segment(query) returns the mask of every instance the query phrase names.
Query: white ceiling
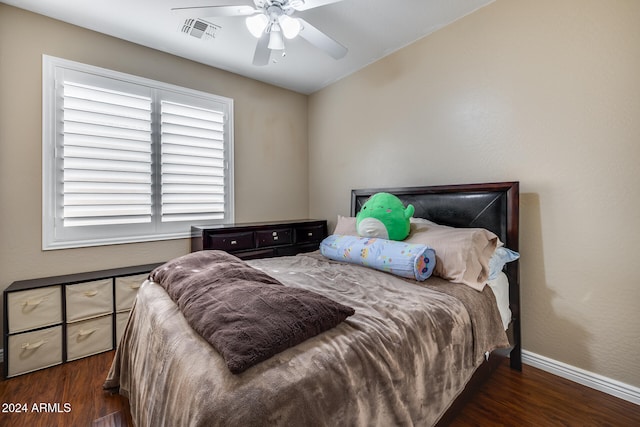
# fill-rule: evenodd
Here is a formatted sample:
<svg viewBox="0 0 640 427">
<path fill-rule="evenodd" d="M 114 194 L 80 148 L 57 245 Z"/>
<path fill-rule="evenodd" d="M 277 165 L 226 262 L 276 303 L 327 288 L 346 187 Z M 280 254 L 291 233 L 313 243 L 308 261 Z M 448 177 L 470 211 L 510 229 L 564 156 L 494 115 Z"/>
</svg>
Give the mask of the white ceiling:
<svg viewBox="0 0 640 427">
<path fill-rule="evenodd" d="M 170 12 L 172 7 L 226 5 L 253 5 L 253 0 L 1 0 L 1 2 L 79 26 L 208 65 L 308 95 L 326 86 L 488 4 L 494 0 L 346 0 L 305 11 L 295 13 L 350 49 L 344 58 L 336 60 L 299 37 L 293 40 L 286 40 L 286 57 L 273 54 L 269 65 L 260 67 L 252 65 L 256 39 L 248 33 L 242 17 L 209 18 L 197 16 L 221 27 L 215 33 L 215 38 L 207 40 L 199 39 L 180 32 L 184 19 Z"/>
</svg>

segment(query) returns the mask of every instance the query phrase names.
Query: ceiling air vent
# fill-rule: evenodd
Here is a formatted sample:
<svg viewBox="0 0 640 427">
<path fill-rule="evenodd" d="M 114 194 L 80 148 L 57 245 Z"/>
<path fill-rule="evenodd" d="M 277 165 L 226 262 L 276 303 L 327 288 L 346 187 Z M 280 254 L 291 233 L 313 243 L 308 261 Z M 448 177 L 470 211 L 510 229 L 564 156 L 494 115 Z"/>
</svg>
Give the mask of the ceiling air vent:
<svg viewBox="0 0 640 427">
<path fill-rule="evenodd" d="M 182 25 L 181 32 L 190 35 L 199 39 L 207 40 L 214 39 L 216 31 L 222 28 L 218 25 L 210 23 L 201 19 L 194 19 L 190 18 L 185 20 L 184 24 Z"/>
</svg>

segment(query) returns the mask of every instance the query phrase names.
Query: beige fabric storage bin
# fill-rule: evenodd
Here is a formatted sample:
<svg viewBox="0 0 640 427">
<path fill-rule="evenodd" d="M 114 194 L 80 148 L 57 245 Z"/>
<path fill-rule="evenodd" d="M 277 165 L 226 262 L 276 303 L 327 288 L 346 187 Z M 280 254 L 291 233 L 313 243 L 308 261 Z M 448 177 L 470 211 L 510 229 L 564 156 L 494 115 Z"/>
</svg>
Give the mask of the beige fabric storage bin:
<svg viewBox="0 0 640 427">
<path fill-rule="evenodd" d="M 9 335 L 8 340 L 8 375 L 9 377 L 33 371 L 62 363 L 62 325 L 53 327 L 15 335 Z"/>
<path fill-rule="evenodd" d="M 71 285 L 66 285 L 66 306 L 67 322 L 72 322 L 111 313 L 113 310 L 113 296 L 112 279 L 104 279 L 95 281 L 75 284 Z"/>
<path fill-rule="evenodd" d="M 116 346 L 118 345 L 121 339 L 123 333 L 127 324 L 130 313 L 130 311 L 125 311 L 127 312 L 120 312 L 116 314 Z"/>
<path fill-rule="evenodd" d="M 14 333 L 56 324 L 62 322 L 62 309 L 61 286 L 53 286 L 49 287 L 7 293 L 8 317 L 8 329 L 9 333 Z"/>
<path fill-rule="evenodd" d="M 93 319 L 67 324 L 67 361 L 73 360 L 105 351 L 113 349 L 113 332 L 112 315 L 108 315 Z"/>
<path fill-rule="evenodd" d="M 115 282 L 116 308 L 116 312 L 130 310 L 139 288 L 143 282 L 147 279 L 149 273 L 146 273 L 137 275 L 121 277 L 116 277 Z"/>
</svg>

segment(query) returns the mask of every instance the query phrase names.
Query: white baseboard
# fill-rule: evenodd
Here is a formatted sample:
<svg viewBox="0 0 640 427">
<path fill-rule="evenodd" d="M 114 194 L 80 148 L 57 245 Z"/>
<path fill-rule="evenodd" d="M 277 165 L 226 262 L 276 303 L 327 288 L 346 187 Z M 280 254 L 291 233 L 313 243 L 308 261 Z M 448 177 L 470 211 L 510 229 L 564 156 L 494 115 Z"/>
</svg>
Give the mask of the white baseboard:
<svg viewBox="0 0 640 427">
<path fill-rule="evenodd" d="M 633 386 L 566 364 L 531 352 L 523 349 L 522 354 L 522 362 L 526 364 L 564 378 L 636 404 L 640 406 L 640 388 Z"/>
</svg>

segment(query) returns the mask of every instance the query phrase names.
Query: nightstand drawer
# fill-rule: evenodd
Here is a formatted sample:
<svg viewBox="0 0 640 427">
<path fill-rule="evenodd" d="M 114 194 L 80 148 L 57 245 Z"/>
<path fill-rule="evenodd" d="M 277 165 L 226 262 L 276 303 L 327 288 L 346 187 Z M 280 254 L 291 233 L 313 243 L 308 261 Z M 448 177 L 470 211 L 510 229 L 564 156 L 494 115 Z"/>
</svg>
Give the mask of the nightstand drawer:
<svg viewBox="0 0 640 427">
<path fill-rule="evenodd" d="M 8 369 L 7 373 L 9 377 L 56 365 L 62 363 L 62 326 L 55 326 L 55 327 L 14 335 L 8 336 Z"/>
<path fill-rule="evenodd" d="M 313 241 L 318 241 L 322 240 L 325 236 L 325 229 L 323 225 L 317 225 L 313 226 L 296 227 L 295 232 L 295 237 L 296 243 L 303 243 Z"/>
<path fill-rule="evenodd" d="M 62 322 L 62 309 L 61 286 L 53 286 L 49 287 L 15 292 L 7 293 L 8 325 L 8 329 L 9 333 L 14 333 L 36 328 L 53 325 Z"/>
<path fill-rule="evenodd" d="M 281 228 L 279 229 L 273 229 L 257 231 L 256 234 L 256 239 L 257 247 L 274 246 L 279 245 L 292 244 L 292 228 Z"/>
<path fill-rule="evenodd" d="M 67 322 L 71 322 L 107 314 L 113 312 L 113 294 L 112 279 L 104 279 L 95 281 L 75 284 L 71 285 L 66 285 L 65 291 L 66 295 L 66 306 Z"/>
<path fill-rule="evenodd" d="M 121 277 L 117 277 L 115 280 L 115 306 L 117 312 L 129 310 L 132 306 L 134 300 L 141 285 L 148 278 L 148 273 L 143 273 L 145 274 Z"/>
<path fill-rule="evenodd" d="M 211 234 L 207 236 L 207 247 L 211 249 L 215 249 L 228 251 L 250 249 L 254 247 L 254 239 L 253 232 L 240 232 L 237 233 Z"/>
<path fill-rule="evenodd" d="M 108 315 L 92 319 L 78 322 L 67 325 L 67 359 L 68 361 L 110 350 L 113 348 L 113 332 L 112 315 Z"/>
</svg>

